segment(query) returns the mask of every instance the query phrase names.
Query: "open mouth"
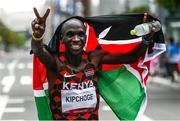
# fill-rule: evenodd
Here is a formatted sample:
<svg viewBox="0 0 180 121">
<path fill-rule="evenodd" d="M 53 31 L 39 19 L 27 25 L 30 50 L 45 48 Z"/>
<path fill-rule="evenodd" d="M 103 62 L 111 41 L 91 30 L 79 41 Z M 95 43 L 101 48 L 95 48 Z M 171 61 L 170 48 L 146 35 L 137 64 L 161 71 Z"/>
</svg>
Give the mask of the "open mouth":
<svg viewBox="0 0 180 121">
<path fill-rule="evenodd" d="M 81 48 L 81 44 L 71 44 L 71 48 L 74 50 L 79 50 Z"/>
</svg>

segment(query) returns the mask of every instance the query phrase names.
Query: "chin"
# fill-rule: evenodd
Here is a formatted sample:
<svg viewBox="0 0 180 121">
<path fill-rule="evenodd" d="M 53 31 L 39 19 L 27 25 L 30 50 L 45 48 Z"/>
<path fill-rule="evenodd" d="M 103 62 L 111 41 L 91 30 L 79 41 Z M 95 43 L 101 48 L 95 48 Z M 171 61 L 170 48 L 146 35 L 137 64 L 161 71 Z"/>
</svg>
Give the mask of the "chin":
<svg viewBox="0 0 180 121">
<path fill-rule="evenodd" d="M 83 50 L 72 50 L 71 53 L 73 55 L 77 55 L 81 54 Z"/>
</svg>

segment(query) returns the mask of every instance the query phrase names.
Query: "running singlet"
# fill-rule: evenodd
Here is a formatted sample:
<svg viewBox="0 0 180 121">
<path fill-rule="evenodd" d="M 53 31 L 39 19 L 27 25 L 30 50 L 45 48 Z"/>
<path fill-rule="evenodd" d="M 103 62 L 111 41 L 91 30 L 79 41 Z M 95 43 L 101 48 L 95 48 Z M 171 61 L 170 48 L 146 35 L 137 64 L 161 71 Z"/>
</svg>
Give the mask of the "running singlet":
<svg viewBox="0 0 180 121">
<path fill-rule="evenodd" d="M 89 62 L 87 58 L 87 54 L 83 54 L 82 57 L 83 67 L 82 71 L 78 72 L 75 72 L 70 66 L 67 62 L 63 52 L 59 58 L 59 60 L 62 62 L 64 66 L 59 71 L 58 79 L 55 80 L 51 89 L 49 89 L 50 99 L 50 107 L 52 112 L 53 118 L 53 119 L 58 120 L 98 120 L 99 99 L 99 94 L 97 88 L 97 81 L 96 72 L 97 70 L 93 64 Z"/>
</svg>

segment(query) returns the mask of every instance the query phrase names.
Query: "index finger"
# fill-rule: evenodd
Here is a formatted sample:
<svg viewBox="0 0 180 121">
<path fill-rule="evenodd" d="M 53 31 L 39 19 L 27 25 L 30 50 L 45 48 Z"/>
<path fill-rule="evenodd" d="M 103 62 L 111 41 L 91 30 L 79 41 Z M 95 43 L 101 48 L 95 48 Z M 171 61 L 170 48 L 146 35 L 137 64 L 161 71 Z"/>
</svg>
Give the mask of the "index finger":
<svg viewBox="0 0 180 121">
<path fill-rule="evenodd" d="M 41 18 L 36 8 L 34 6 L 33 10 L 37 18 L 40 19 Z"/>
<path fill-rule="evenodd" d="M 144 15 L 143 19 L 143 23 L 146 23 L 147 21 L 147 12 L 145 12 Z"/>
<path fill-rule="evenodd" d="M 46 20 L 50 12 L 50 11 L 49 7 L 46 11 L 46 12 L 42 18 L 45 20 Z"/>
</svg>

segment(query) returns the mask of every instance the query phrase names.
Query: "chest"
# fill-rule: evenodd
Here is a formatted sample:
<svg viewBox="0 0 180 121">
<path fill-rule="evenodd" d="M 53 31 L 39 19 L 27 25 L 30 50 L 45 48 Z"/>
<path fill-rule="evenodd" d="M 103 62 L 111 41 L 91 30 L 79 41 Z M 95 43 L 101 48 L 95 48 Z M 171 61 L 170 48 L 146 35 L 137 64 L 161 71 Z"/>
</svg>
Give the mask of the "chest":
<svg viewBox="0 0 180 121">
<path fill-rule="evenodd" d="M 63 55 L 59 57 L 59 62 L 61 63 L 56 73 L 56 77 L 52 78 L 54 79 L 49 83 L 50 88 L 54 88 L 54 85 L 61 85 L 61 89 L 80 89 L 88 88 L 94 86 L 97 79 L 97 74 L 98 68 L 96 68 L 94 64 L 90 62 L 87 58 L 87 55 L 82 55 L 82 60 L 79 66 L 78 67 L 74 67 L 70 64 L 67 61 L 65 57 Z"/>
<path fill-rule="evenodd" d="M 80 67 L 82 68 L 76 69 L 75 69 L 71 67 L 66 65 L 61 68 L 58 73 L 58 75 L 56 81 L 61 82 L 62 87 L 60 88 L 67 90 L 80 89 L 84 89 L 92 87 L 96 86 L 95 85 L 95 83 L 97 79 L 97 71 L 93 65 L 89 63 L 87 64 L 86 64 L 82 66 Z"/>
<path fill-rule="evenodd" d="M 69 115 L 83 115 L 87 113 L 94 112 L 92 111 L 98 110 L 99 94 L 98 96 L 97 85 L 97 70 L 93 64 L 85 60 L 81 63 L 81 65 L 78 69 L 74 69 L 72 66 L 65 62 L 64 63 L 61 59 L 63 65 L 58 71 L 57 77 L 54 81 L 50 82 L 52 86 L 49 89 L 50 101 L 50 105 L 52 112 L 55 111 L 53 112 L 59 111 L 61 115 L 65 115 L 63 116 L 65 117 Z M 59 118 L 54 118 L 57 119 L 61 119 Z"/>
</svg>

